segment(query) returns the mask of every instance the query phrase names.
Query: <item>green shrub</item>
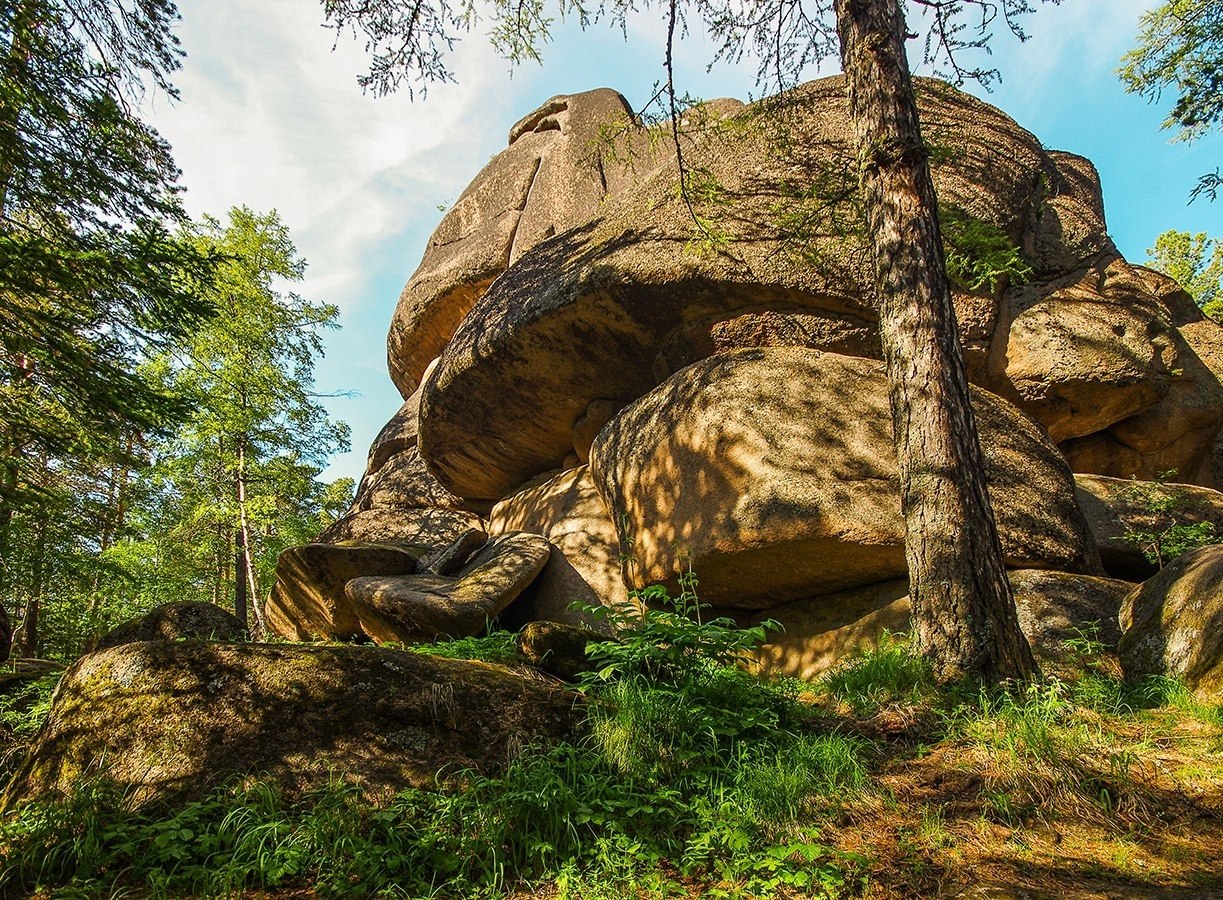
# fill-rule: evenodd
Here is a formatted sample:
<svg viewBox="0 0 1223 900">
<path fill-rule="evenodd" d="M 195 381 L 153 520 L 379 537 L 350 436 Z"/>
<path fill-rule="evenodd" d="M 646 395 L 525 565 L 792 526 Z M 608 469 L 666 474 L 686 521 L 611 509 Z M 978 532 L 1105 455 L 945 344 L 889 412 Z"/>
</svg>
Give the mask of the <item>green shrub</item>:
<svg viewBox="0 0 1223 900">
<path fill-rule="evenodd" d="M 639 889 L 667 893 L 696 882 L 708 897 L 765 897 L 788 891 L 810 896 L 833 895 L 858 882 L 857 861 L 829 849 L 803 815 L 821 803 L 832 804 L 866 785 L 865 744 L 841 735 L 804 733 L 806 718 L 789 687 L 754 678 L 733 664 L 765 634 L 762 628 L 740 633 L 724 620 L 701 622 L 694 578 L 687 576 L 678 602 L 650 592 L 669 607 L 621 624 L 623 641 L 596 647 L 600 668 L 585 684 L 591 717 L 588 737 L 577 743 L 525 748 L 499 776 L 458 773 L 459 792 L 407 790 L 383 805 L 370 804 L 357 788 L 337 782 L 294 801 L 264 784 L 235 784 L 175 810 L 130 811 L 121 792 L 100 783 L 87 786 L 67 803 L 32 803 L 0 823 L 0 896 L 43 888 L 90 897 L 129 889 L 156 897 L 231 896 L 247 891 L 310 888 L 322 897 L 485 897 L 548 882 L 560 897 L 624 896 Z M 504 636 L 437 645 L 430 652 L 495 655 L 508 645 Z"/>
<path fill-rule="evenodd" d="M 1004 283 L 1023 284 L 1031 277 L 1032 269 L 1023 258 L 1018 247 L 1003 230 L 991 222 L 976 217 L 959 207 L 951 204 L 940 204 L 938 212 L 944 245 L 947 273 L 952 282 L 963 288 L 973 290 L 984 288 L 996 292 Z"/>
<path fill-rule="evenodd" d="M 1147 528 L 1129 528 L 1122 538 L 1137 546 L 1149 563 L 1161 569 L 1170 562 L 1183 554 L 1217 542 L 1219 538 L 1214 523 L 1207 521 L 1192 523 L 1184 522 L 1183 500 L 1167 488 L 1176 474 L 1176 469 L 1158 474 L 1154 486 L 1135 480 L 1124 494 L 1128 499 L 1149 515 L 1150 522 Z"/>
</svg>

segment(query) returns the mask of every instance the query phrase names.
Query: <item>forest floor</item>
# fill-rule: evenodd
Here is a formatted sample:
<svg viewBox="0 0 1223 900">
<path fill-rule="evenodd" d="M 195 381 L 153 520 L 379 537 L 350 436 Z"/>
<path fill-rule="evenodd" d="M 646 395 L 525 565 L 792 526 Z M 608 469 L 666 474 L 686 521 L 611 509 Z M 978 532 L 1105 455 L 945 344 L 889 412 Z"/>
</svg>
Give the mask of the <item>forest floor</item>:
<svg viewBox="0 0 1223 900">
<path fill-rule="evenodd" d="M 959 898 L 966 900 L 1150 900 L 1157 898 L 1223 898 L 1223 708 L 1198 703 L 1177 683 L 1159 679 L 1141 688 L 1121 680 L 1115 657 L 1095 651 L 1045 680 L 1007 692 L 948 691 L 922 680 L 919 663 L 893 647 L 817 684 L 785 687 L 806 736 L 842 738 L 854 757 L 842 774 L 807 783 L 797 812 L 774 831 L 751 799 L 786 775 L 784 756 L 780 774 L 745 769 L 733 783 L 717 773 L 730 757 L 706 761 L 722 807 L 682 820 L 685 834 L 644 837 L 654 854 L 638 864 L 622 854 L 669 813 L 649 793 L 631 801 L 647 811 L 609 819 L 608 851 L 574 846 L 570 863 L 530 865 L 532 875 L 474 889 L 396 890 L 395 878 L 366 893 L 379 868 L 369 857 L 414 859 L 412 847 L 364 843 L 356 854 L 317 861 L 270 889 L 265 863 L 251 863 L 243 887 L 145 890 L 141 866 L 167 877 L 164 863 L 135 863 L 140 834 L 165 834 L 166 823 L 136 821 L 108 828 L 126 841 L 100 869 L 66 865 L 59 882 L 14 893 L 0 885 L 2 897 L 123 896 L 220 896 L 275 900 L 341 896 L 506 897 L 515 900 L 772 897 Z M 275 809 L 261 826 L 285 836 L 280 858 L 294 859 L 294 843 L 318 824 L 317 810 L 328 807 L 355 831 L 369 830 L 369 807 L 341 808 L 349 795 L 335 795 L 310 810 Z M 603 786 L 579 803 L 593 809 L 621 777 L 597 762 L 580 771 Z M 535 785 L 552 756 L 538 757 L 535 771 L 502 796 L 529 809 Z M 10 832 L 13 865 L 38 866 L 36 847 L 17 829 Z M 718 848 L 696 866 L 679 861 L 702 841 Z M 396 814 L 409 821 L 434 808 L 419 796 Z M 452 845 L 461 856 L 481 846 L 464 826 Z M 118 861 L 126 866 L 117 882 L 98 879 Z M 321 879 L 329 867 L 351 867 L 341 881 Z M 832 766 L 808 747 L 805 766 Z M 541 809 L 557 799 L 539 782 Z M 43 838 L 47 852 L 63 853 L 53 834 Z M 697 790 L 679 805 L 707 802 Z M 203 871 L 221 864 L 212 856 L 199 861 Z M 791 739 L 765 735 L 784 751 Z M 472 808 L 464 808 L 457 821 L 471 822 Z M 5 859 L 4 835 L 0 833 L 0 871 Z M 671 786 L 664 781 L 653 789 L 662 797 Z"/>
</svg>

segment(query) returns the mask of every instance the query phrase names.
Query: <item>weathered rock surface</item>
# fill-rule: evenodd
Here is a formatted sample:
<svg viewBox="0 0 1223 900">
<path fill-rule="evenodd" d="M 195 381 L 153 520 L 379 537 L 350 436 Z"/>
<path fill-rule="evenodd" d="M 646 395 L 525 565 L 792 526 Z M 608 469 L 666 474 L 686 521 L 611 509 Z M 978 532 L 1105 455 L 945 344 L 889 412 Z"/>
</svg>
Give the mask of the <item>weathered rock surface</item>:
<svg viewBox="0 0 1223 900">
<path fill-rule="evenodd" d="M 319 543 L 338 543 L 348 541 L 377 542 L 402 542 L 415 545 L 438 547 L 449 545 L 471 529 L 479 529 L 480 521 L 474 514 L 435 508 L 409 508 L 380 507 L 351 512 L 322 531 L 315 541 Z"/>
<path fill-rule="evenodd" d="M 517 635 L 516 644 L 518 651 L 527 663 L 559 678 L 573 682 L 581 673 L 592 670 L 593 666 L 586 653 L 587 645 L 607 638 L 589 629 L 548 621 L 534 621 L 525 626 Z"/>
<path fill-rule="evenodd" d="M 422 391 L 421 453 L 446 489 L 467 498 L 494 501 L 541 472 L 558 467 L 573 452 L 580 461 L 601 416 L 647 392 L 676 369 L 718 352 L 752 346 L 803 346 L 877 358 L 880 352 L 862 225 L 848 202 L 851 159 L 843 83 L 835 78 L 806 84 L 789 95 L 790 105 L 774 120 L 749 106 L 738 117 L 750 127 L 708 131 L 693 140 L 689 164 L 707 168 L 718 180 L 718 204 L 700 210 L 728 238 L 728 253 L 694 252 L 692 217 L 675 195 L 673 166 L 657 165 L 635 185 L 608 194 L 601 214 L 536 246 L 512 265 L 467 313 Z M 920 82 L 923 117 L 940 152 L 934 178 L 950 219 L 978 222 L 1014 243 L 1033 272 L 1027 283 L 958 290 L 954 297 L 972 380 L 1021 405 L 1088 469 L 1114 475 L 1113 465 L 1141 473 L 1171 462 L 1201 481 L 1215 476 L 1204 469 L 1219 430 L 1221 337 L 1179 314 L 1186 298 L 1167 277 L 1125 263 L 1107 238 L 1097 175 L 1086 159 L 1043 151 L 1036 139 L 994 108 L 934 81 Z M 1138 441 L 1133 423 L 1142 416 L 1159 418 L 1166 426 Z M 1177 409 L 1198 411 L 1180 420 L 1168 413 Z"/>
<path fill-rule="evenodd" d="M 887 400 L 875 361 L 881 356 L 869 244 L 858 204 L 844 81 L 835 76 L 751 106 L 723 100 L 684 113 L 685 162 L 710 180 L 694 198 L 704 234 L 676 189 L 675 150 L 632 119 L 625 99 L 609 89 L 552 98 L 513 127 L 508 146 L 477 177 L 439 226 L 399 302 L 388 340 L 389 368 L 406 401 L 374 442 L 353 510 L 318 538 L 323 543 L 405 541 L 422 547 L 447 570 L 350 580 L 350 591 L 379 640 L 471 631 L 493 606 L 511 628 L 542 620 L 575 621 L 570 602 L 627 604 L 623 570 L 637 587 L 695 566 L 704 600 L 738 615 L 904 577 L 905 569 Z M 1043 149 L 1038 140 L 997 109 L 935 80 L 918 79 L 917 88 L 952 265 L 953 296 L 969 379 L 978 386 L 977 414 L 1008 566 L 1089 574 L 1100 571 L 1093 534 L 1099 534 L 1112 575 L 1142 576 L 1139 553 L 1120 539 L 1134 518 L 1098 515 L 1101 499 L 1082 487 L 1076 494 L 1094 516 L 1087 528 L 1068 473 L 1152 480 L 1170 468 L 1190 484 L 1223 487 L 1223 333 L 1170 278 L 1124 261 L 1107 235 L 1099 174 L 1084 157 Z M 453 604 L 451 590 L 470 565 L 456 543 L 474 530 L 539 534 L 552 545 L 545 569 L 510 602 Z M 1051 575 L 1033 589 L 1062 608 L 1027 623 L 1035 634 L 1086 615 L 1068 588 Z M 763 364 L 754 381 L 711 374 L 752 352 L 831 360 L 811 369 Z M 1009 275 L 973 280 L 973 266 L 996 269 L 998 250 Z"/>
<path fill-rule="evenodd" d="M 361 576 L 400 576 L 415 573 L 420 558 L 429 548 L 404 544 L 348 543 L 344 544 L 313 543 L 287 549 L 281 553 L 277 563 L 276 582 L 265 606 L 265 618 L 272 633 L 295 640 L 305 640 L 315 638 L 349 640 L 363 636 L 359 620 L 344 592 L 345 583 Z"/>
<path fill-rule="evenodd" d="M 372 577 L 358 577 L 347 582 L 345 591 L 364 633 L 379 642 L 426 643 L 442 639 L 473 636 L 483 631 L 536 577 L 548 561 L 550 550 L 547 540 L 536 534 L 510 533 L 493 538 L 453 577 L 431 575 Z"/>
<path fill-rule="evenodd" d="M 397 509 L 439 509 L 465 512 L 465 502 L 444 489 L 428 471 L 415 446 L 404 449 L 390 457 L 380 469 L 363 479 L 362 490 L 356 502 L 357 510 L 367 510 L 380 508 Z"/>
<path fill-rule="evenodd" d="M 490 282 L 532 246 L 591 218 L 599 211 L 601 201 L 624 177 L 618 168 L 602 166 L 598 146 L 603 129 L 632 124 L 632 110 L 621 95 L 605 88 L 583 93 L 554 97 L 516 124 L 510 131 L 509 147 L 496 157 L 462 194 L 431 236 L 423 261 L 404 290 L 394 316 L 387 344 L 391 377 L 406 398 L 414 391 L 429 361 L 438 355 L 459 323 Z"/>
<path fill-rule="evenodd" d="M 553 546 L 547 565 L 502 622 L 509 628 L 537 620 L 592 625 L 588 618 L 569 607 L 575 603 L 624 609 L 630 602 L 623 574 L 619 534 L 590 476 L 588 467 L 583 465 L 560 473 L 538 483 L 529 485 L 494 506 L 487 525 L 493 534 L 520 531 L 543 535 Z"/>
<path fill-rule="evenodd" d="M 911 609 L 907 580 L 895 580 L 823 596 L 809 598 L 753 614 L 752 625 L 772 618 L 783 627 L 769 635 L 768 642 L 753 654 L 763 671 L 808 679 L 816 678 L 853 653 L 875 647 L 885 632 L 900 633 L 911 630 Z M 1120 637 L 1119 610 L 1132 585 L 1118 580 L 1043 570 L 1012 570 L 1008 574 L 1015 598 L 1019 622 L 1039 661 L 1055 663 L 1067 655 L 1066 641 L 1090 634 L 1110 648 L 1115 648 Z"/>
<path fill-rule="evenodd" d="M 1105 570 L 1112 576 L 1133 581 L 1141 581 L 1156 573 L 1157 565 L 1149 561 L 1143 553 L 1151 545 L 1135 538 L 1140 534 L 1157 535 L 1174 525 L 1194 525 L 1210 523 L 1223 540 L 1223 493 L 1194 485 L 1124 479 L 1079 474 L 1075 476 L 1077 499 L 1096 541 Z"/>
<path fill-rule="evenodd" d="M 673 581 L 689 564 L 699 575 L 702 600 L 718 607 L 765 608 L 793 599 L 866 585 L 906 575 L 903 530 L 886 383 L 880 362 L 794 348 L 772 348 L 724 353 L 688 367 L 621 412 L 599 435 L 591 452 L 591 475 L 615 520 L 627 523 L 620 544 L 631 549 L 639 565 L 630 574 L 637 586 Z M 976 390 L 973 401 L 1007 565 L 1091 572 L 1099 570 L 1094 547 L 1075 501 L 1071 474 L 1054 446 L 1018 410 L 993 395 Z"/>
<path fill-rule="evenodd" d="M 1038 570 L 1015 570 L 1007 574 L 1014 593 L 1020 625 L 1038 657 L 1045 660 L 1056 660 L 1066 656 L 1066 642 L 1087 637 L 1100 642 L 1108 649 L 1116 649 L 1121 637 L 1119 619 L 1121 606 L 1134 585 L 1123 580 Z"/>
<path fill-rule="evenodd" d="M 1051 292 L 1018 314 L 1011 323 L 1008 336 L 1006 376 L 1022 398 L 1022 408 L 1046 427 L 1055 442 L 1091 434 L 1151 408 L 1169 392 L 1177 362 L 1177 347 L 1168 309 L 1154 297 L 1136 292 L 1124 293 L 1090 270 L 1078 284 Z"/>
<path fill-rule="evenodd" d="M 1223 703 L 1223 546 L 1214 545 L 1184 554 L 1130 593 L 1125 600 L 1121 614 L 1122 637 L 1118 651 L 1126 676 L 1164 675 L 1180 679 L 1205 702 Z"/>
<path fill-rule="evenodd" d="M 782 627 L 767 636 L 767 642 L 752 655 L 763 671 L 811 680 L 829 670 L 845 657 L 875 647 L 885 632 L 901 633 L 909 630 L 911 613 L 908 579 L 899 579 L 826 595 L 800 600 L 757 613 L 751 623 L 755 625 L 771 618 Z"/>
<path fill-rule="evenodd" d="M 172 641 L 188 639 L 223 641 L 244 641 L 248 639 L 247 630 L 234 614 L 212 603 L 193 601 L 186 601 L 161 605 L 143 616 L 116 626 L 98 641 L 95 649 L 99 650 L 139 641 Z"/>
<path fill-rule="evenodd" d="M 337 776 L 360 784 L 373 794 L 386 795 L 410 786 L 434 787 L 436 775 L 469 767 L 489 773 L 499 770 L 522 745 L 570 736 L 581 718 L 573 694 L 536 678 L 490 664 L 437 658 L 374 647 L 312 647 L 187 641 L 128 644 L 85 656 L 65 673 L 47 724 L 5 796 L 5 808 L 41 794 L 67 794 L 88 776 L 103 775 L 128 789 L 131 802 L 199 797 L 233 776 L 257 775 L 294 793 L 321 786 Z"/>
</svg>

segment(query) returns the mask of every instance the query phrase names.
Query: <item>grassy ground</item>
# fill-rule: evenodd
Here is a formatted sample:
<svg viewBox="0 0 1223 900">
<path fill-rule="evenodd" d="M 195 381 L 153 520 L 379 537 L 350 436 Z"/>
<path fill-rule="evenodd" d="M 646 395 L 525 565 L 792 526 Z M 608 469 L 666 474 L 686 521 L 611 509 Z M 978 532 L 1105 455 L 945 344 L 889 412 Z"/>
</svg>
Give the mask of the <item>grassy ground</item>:
<svg viewBox="0 0 1223 900">
<path fill-rule="evenodd" d="M 98 784 L 68 804 L 29 808 L 0 824 L 0 896 L 501 897 L 520 898 L 726 897 L 1223 898 L 1223 716 L 1166 679 L 1123 682 L 1112 658 L 1089 639 L 1068 647 L 1066 663 L 1039 683 L 1006 689 L 937 688 L 904 644 L 892 641 L 815 685 L 760 681 L 726 665 L 752 639 L 710 622 L 694 631 L 677 618 L 661 616 L 602 654 L 586 685 L 592 711 L 589 735 L 580 745 L 528 750 L 498 779 L 473 778 L 461 795 L 407 792 L 386 807 L 372 808 L 352 789 L 339 786 L 293 802 L 257 785 L 231 785 L 192 807 L 138 815 Z M 506 653 L 502 637 L 450 649 L 470 655 Z"/>
</svg>

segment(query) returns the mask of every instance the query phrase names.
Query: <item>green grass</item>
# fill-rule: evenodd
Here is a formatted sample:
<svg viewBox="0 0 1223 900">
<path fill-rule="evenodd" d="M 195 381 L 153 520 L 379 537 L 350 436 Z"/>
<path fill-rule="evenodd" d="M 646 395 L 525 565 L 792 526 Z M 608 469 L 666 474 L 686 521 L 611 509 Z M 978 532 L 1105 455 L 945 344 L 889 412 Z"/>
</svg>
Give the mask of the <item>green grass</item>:
<svg viewBox="0 0 1223 900">
<path fill-rule="evenodd" d="M 902 638 L 888 635 L 877 649 L 856 656 L 802 695 L 794 683 L 757 679 L 732 663 L 764 633 L 733 633 L 724 621 L 687 624 L 666 610 L 635 620 L 620 644 L 596 647 L 597 670 L 586 677 L 588 728 L 577 742 L 524 749 L 498 776 L 462 773 L 458 792 L 411 790 L 374 805 L 354 786 L 335 782 L 304 796 L 288 797 L 262 783 L 233 783 L 185 806 L 134 810 L 122 794 L 99 780 L 63 802 L 33 802 L 0 822 L 0 895 L 111 896 L 127 893 L 153 897 L 232 896 L 248 891 L 309 889 L 324 897 L 495 897 L 526 890 L 557 897 L 835 897 L 856 895 L 887 866 L 842 842 L 846 825 L 868 809 L 866 829 L 885 816 L 905 816 L 891 851 L 904 879 L 934 877 L 936 859 L 965 853 L 960 824 L 923 800 L 911 810 L 895 798 L 907 771 L 943 748 L 943 758 L 980 774 L 970 794 L 957 798 L 977 810 L 978 822 L 1014 829 L 1014 847 L 1026 847 L 1025 823 L 1075 818 L 1115 832 L 1156 820 L 1135 778 L 1144 750 L 1128 733 L 1144 732 L 1146 716 L 1175 714 L 1219 727 L 1218 709 L 1200 705 L 1174 680 L 1153 678 L 1131 684 L 1109 674 L 1096 645 L 1084 643 L 1076 677 L 994 688 L 934 686 L 927 667 Z M 430 651 L 492 660 L 512 649 L 512 635 L 497 634 L 440 645 Z M 912 732 L 873 741 L 858 735 L 893 720 Z M 878 718 L 879 711 L 900 708 L 929 714 Z"/>
<path fill-rule="evenodd" d="M 835 700 L 846 704 L 859 714 L 874 713 L 886 705 L 899 703 L 918 704 L 929 700 L 937 694 L 929 665 L 914 649 L 906 635 L 896 635 L 885 632 L 876 647 L 854 655 L 823 677 L 819 683 Z"/>
<path fill-rule="evenodd" d="M 515 633 L 502 630 L 490 630 L 485 636 L 454 639 L 428 644 L 418 644 L 401 648 L 423 654 L 452 658 L 465 659 L 504 664 L 523 662 L 516 648 Z"/>
</svg>

